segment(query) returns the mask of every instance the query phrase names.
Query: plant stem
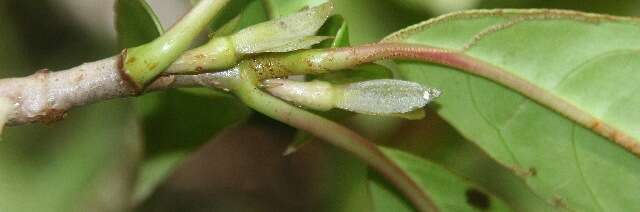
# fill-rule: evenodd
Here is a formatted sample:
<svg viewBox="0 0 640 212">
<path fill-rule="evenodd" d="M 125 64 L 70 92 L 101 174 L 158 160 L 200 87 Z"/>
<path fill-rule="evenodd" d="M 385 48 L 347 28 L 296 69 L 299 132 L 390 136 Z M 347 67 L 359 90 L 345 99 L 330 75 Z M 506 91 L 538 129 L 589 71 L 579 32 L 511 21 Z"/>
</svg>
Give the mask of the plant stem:
<svg viewBox="0 0 640 212">
<path fill-rule="evenodd" d="M 192 41 L 207 25 L 210 21 L 229 0 L 201 0 L 192 10 L 167 32 L 160 37 L 149 43 L 123 51 L 122 60 L 123 72 L 135 89 L 141 91 L 171 64 L 177 58 L 187 49 Z"/>
<path fill-rule="evenodd" d="M 293 127 L 307 131 L 313 135 L 353 154 L 365 162 L 380 173 L 388 180 L 420 211 L 438 211 L 436 205 L 428 195 L 400 168 L 383 154 L 378 147 L 356 133 L 343 126 L 322 117 L 296 107 L 282 101 L 262 91 L 254 85 L 256 77 L 254 72 L 241 69 L 240 79 L 233 87 L 234 93 L 246 104 L 250 107 L 264 114 L 289 125 Z"/>
<path fill-rule="evenodd" d="M 251 67 L 256 73 L 256 80 L 261 80 L 299 74 L 317 74 L 341 70 L 362 64 L 384 59 L 400 59 L 430 62 L 456 68 L 461 71 L 489 79 L 512 89 L 556 111 L 574 121 L 609 139 L 640 158 L 640 142 L 635 138 L 579 108 L 563 99 L 505 70 L 467 55 L 462 52 L 421 45 L 398 43 L 378 43 L 361 46 L 327 49 L 316 49 L 276 54 L 264 54 L 242 61 L 240 65 Z M 0 95 L 8 98 L 18 105 L 9 116 L 8 125 L 57 120 L 68 108 L 118 97 L 126 97 L 139 90 L 123 88 L 127 80 L 112 76 L 115 70 L 115 60 L 109 58 L 104 60 L 85 64 L 60 73 L 53 73 L 54 77 L 39 72 L 29 77 L 20 78 L 0 79 Z M 204 86 L 201 82 L 206 81 L 213 84 L 205 86 L 214 86 L 222 81 L 212 80 L 223 75 L 201 74 L 186 76 L 166 76 L 152 84 L 153 90 L 182 86 Z M 57 92 L 49 88 L 37 89 L 45 84 L 55 84 L 62 88 L 71 88 L 76 85 L 80 92 Z M 83 82 L 72 79 L 82 79 L 85 74 L 96 77 L 94 81 Z M 57 102 L 51 105 L 45 101 L 52 91 L 55 95 L 52 102 Z M 44 75 L 53 80 L 46 80 Z M 84 69 L 87 72 L 77 72 Z"/>
</svg>

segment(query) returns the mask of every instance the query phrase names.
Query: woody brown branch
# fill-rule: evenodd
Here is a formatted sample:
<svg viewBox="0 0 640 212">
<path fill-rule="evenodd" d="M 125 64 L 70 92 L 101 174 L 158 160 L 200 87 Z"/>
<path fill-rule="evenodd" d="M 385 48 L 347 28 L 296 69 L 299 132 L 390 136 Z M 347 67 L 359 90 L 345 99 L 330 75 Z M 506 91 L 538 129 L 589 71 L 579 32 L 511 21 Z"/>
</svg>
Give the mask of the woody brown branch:
<svg viewBox="0 0 640 212">
<path fill-rule="evenodd" d="M 41 70 L 29 76 L 24 77 L 0 79 L 0 98 L 4 98 L 10 101 L 13 107 L 8 116 L 7 125 L 13 125 L 40 122 L 46 123 L 59 120 L 64 117 L 68 110 L 75 107 L 116 98 L 136 96 L 138 92 L 129 86 L 128 82 L 124 80 L 118 68 L 119 57 L 116 56 L 84 64 L 67 70 L 52 72 L 45 70 Z M 212 74 L 201 74 L 197 75 L 163 76 L 157 79 L 147 88 L 146 92 L 178 87 L 187 87 L 206 86 L 213 87 L 219 85 Z"/>
</svg>

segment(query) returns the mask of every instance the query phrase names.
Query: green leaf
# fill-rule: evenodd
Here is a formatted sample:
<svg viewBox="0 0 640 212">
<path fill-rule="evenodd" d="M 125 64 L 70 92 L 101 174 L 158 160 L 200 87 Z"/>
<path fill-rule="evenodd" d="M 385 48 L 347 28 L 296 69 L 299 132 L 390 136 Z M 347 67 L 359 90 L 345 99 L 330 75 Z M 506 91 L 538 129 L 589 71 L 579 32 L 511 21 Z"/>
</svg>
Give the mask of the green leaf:
<svg viewBox="0 0 640 212">
<path fill-rule="evenodd" d="M 335 37 L 331 40 L 324 41 L 317 46 L 323 48 L 334 47 L 340 47 L 349 46 L 349 41 L 348 26 L 346 22 L 342 16 L 338 15 L 334 15 L 329 18 L 325 23 L 318 31 L 317 35 L 331 36 Z"/>
<path fill-rule="evenodd" d="M 383 152 L 392 160 L 408 173 L 410 177 L 416 181 L 423 190 L 430 194 L 434 201 L 441 211 L 509 211 L 509 209 L 503 201 L 488 193 L 483 189 L 459 177 L 454 175 L 444 168 L 415 156 L 401 151 L 388 148 L 382 148 Z M 413 207 L 407 202 L 388 185 L 384 184 L 376 175 L 369 184 L 369 190 L 372 200 L 374 211 L 414 211 Z"/>
<path fill-rule="evenodd" d="M 619 15 L 625 15 L 627 16 L 639 14 L 638 6 L 640 6 L 640 2 L 636 0 L 620 0 L 613 4 L 607 1 L 591 0 L 566 0 L 544 1 L 533 1 L 511 0 L 482 0 L 478 8 L 551 8 L 575 10 L 580 11 L 597 13 Z"/>
<path fill-rule="evenodd" d="M 151 41 L 163 33 L 162 27 L 158 19 L 145 0 L 116 0 L 115 5 L 116 19 L 115 24 L 118 36 L 118 46 L 122 49 L 137 46 Z"/>
<path fill-rule="evenodd" d="M 128 209 L 131 193 L 131 180 L 135 174 L 134 168 L 139 158 L 139 131 L 133 118 L 135 117 L 126 101 L 117 100 L 79 108 L 71 112 L 68 119 L 47 127 L 33 125 L 7 128 L 0 146 L 0 211 L 85 211 L 90 210 L 120 211 Z"/>
<path fill-rule="evenodd" d="M 565 118 L 570 117 L 600 132 L 602 126 L 609 126 L 618 134 L 607 134 L 612 139 L 637 145 L 640 134 L 636 127 L 640 117 L 638 87 L 640 63 L 637 59 L 640 42 L 636 35 L 640 34 L 640 21 L 635 19 L 553 10 L 484 10 L 451 14 L 416 25 L 389 37 L 387 42 L 404 42 L 428 45 L 459 52 L 470 57 L 469 63 L 480 66 L 489 64 L 497 67 L 493 80 L 511 84 L 501 85 L 483 78 L 438 65 L 402 61 L 399 66 L 400 72 L 406 79 L 442 89 L 445 94 L 436 101 L 440 106 L 438 113 L 470 140 L 475 142 L 491 156 L 523 178 L 536 194 L 557 207 L 580 211 L 617 211 L 640 210 L 640 202 L 635 201 L 640 194 L 640 161 L 636 156 L 584 126 Z M 548 107 L 536 103 L 531 97 L 544 102 Z M 522 90 L 524 84 L 532 86 Z M 518 81 L 513 83 L 505 78 Z M 563 111 L 564 116 L 555 111 Z"/>
<path fill-rule="evenodd" d="M 519 177 L 514 174 L 508 169 L 499 164 L 472 142 L 468 141 L 453 128 L 443 120 L 432 110 L 427 108 L 426 118 L 416 122 L 405 122 L 387 140 L 382 142 L 390 147 L 402 150 L 416 155 L 444 167 L 456 175 L 468 180 L 474 184 L 486 189 L 490 193 L 503 200 L 515 211 L 527 212 L 546 211 L 554 211 L 553 207 L 534 194 Z"/>
</svg>

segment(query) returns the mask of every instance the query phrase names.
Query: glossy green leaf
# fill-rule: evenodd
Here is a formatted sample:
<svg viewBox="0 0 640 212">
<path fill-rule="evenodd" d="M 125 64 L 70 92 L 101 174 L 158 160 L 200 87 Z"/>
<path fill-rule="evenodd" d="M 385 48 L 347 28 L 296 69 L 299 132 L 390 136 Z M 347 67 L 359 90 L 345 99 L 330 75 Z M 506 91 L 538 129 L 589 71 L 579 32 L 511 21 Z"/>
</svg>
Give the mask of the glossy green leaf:
<svg viewBox="0 0 640 212">
<path fill-rule="evenodd" d="M 149 42 L 162 34 L 163 30 L 159 21 L 155 14 L 149 6 L 144 0 L 117 0 L 115 3 L 115 8 L 116 18 L 115 25 L 118 36 L 118 44 L 121 49 L 140 45 Z"/>
<path fill-rule="evenodd" d="M 458 212 L 467 211 L 509 211 L 509 209 L 503 201 L 488 193 L 484 190 L 459 177 L 454 175 L 444 168 L 413 155 L 397 150 L 386 148 L 382 148 L 383 152 L 392 160 L 402 168 L 407 171 L 408 175 L 417 182 L 422 189 L 429 194 L 441 211 L 454 211 Z M 369 189 L 372 200 L 374 211 L 392 211 L 396 212 L 403 211 L 414 211 L 411 205 L 399 197 L 390 186 L 384 184 L 378 179 L 369 182 Z"/>
<path fill-rule="evenodd" d="M 402 62 L 399 66 L 403 77 L 444 90 L 444 95 L 436 101 L 440 106 L 438 113 L 470 140 L 475 142 L 491 156 L 523 178 L 535 193 L 556 207 L 580 211 L 629 211 L 640 210 L 640 202 L 636 201 L 640 190 L 640 161 L 636 156 L 605 138 L 557 113 L 558 108 L 549 109 L 526 97 L 536 95 L 555 100 L 547 102 L 573 105 L 574 117 L 594 117 L 603 122 L 594 122 L 592 127 L 597 128 L 603 123 L 611 126 L 619 133 L 628 134 L 627 141 L 637 142 L 640 137 L 637 124 L 640 119 L 640 96 L 637 91 L 640 79 L 638 56 L 640 41 L 636 35 L 640 35 L 640 21 L 636 19 L 605 16 L 564 11 L 536 10 L 496 10 L 492 11 L 474 11 L 449 15 L 414 26 L 390 37 L 388 41 L 422 44 L 457 51 L 472 57 L 472 63 L 494 65 L 499 68 L 498 77 L 512 76 L 535 86 L 528 92 L 519 93 L 489 80 L 446 67 L 414 62 Z M 607 135 L 614 139 L 622 139 L 613 135 Z"/>
</svg>

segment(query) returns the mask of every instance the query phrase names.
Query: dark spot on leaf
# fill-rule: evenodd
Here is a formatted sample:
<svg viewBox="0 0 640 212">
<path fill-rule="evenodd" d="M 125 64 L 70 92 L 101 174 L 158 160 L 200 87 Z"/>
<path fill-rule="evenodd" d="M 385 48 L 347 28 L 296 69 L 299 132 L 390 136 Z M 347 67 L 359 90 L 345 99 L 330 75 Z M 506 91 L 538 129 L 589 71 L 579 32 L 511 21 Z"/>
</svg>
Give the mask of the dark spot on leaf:
<svg viewBox="0 0 640 212">
<path fill-rule="evenodd" d="M 536 176 L 537 174 L 537 169 L 535 167 L 531 167 L 529 168 L 530 176 Z"/>
<path fill-rule="evenodd" d="M 151 70 L 157 67 L 158 64 L 156 63 L 146 63 L 148 69 Z"/>
<path fill-rule="evenodd" d="M 491 205 L 490 200 L 488 195 L 474 188 L 469 188 L 465 193 L 467 203 L 473 207 L 477 209 L 483 210 L 487 210 L 489 209 Z"/>
<path fill-rule="evenodd" d="M 127 64 L 132 64 L 136 62 L 134 61 L 138 60 L 134 57 L 129 58 L 127 60 Z"/>
<path fill-rule="evenodd" d="M 564 199 L 560 196 L 556 194 L 551 199 L 551 201 L 552 205 L 558 208 L 568 209 L 568 207 Z"/>
</svg>

